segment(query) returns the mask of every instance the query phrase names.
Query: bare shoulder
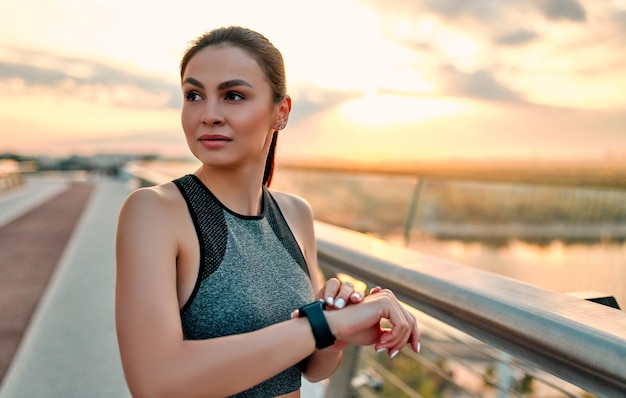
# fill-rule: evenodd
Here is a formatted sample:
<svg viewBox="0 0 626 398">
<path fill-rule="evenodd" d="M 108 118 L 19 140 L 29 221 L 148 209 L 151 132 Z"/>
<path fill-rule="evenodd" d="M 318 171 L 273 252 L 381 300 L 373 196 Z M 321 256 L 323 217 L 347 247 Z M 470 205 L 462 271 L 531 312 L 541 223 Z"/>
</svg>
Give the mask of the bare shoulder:
<svg viewBox="0 0 626 398">
<path fill-rule="evenodd" d="M 184 201 L 177 188 L 172 182 L 152 187 L 140 188 L 130 193 L 126 199 L 120 211 L 118 223 L 118 236 L 123 235 L 125 239 L 130 234 L 147 238 L 148 236 L 163 235 L 168 231 L 176 229 L 186 213 L 186 207 Z"/>
<path fill-rule="evenodd" d="M 160 214 L 171 211 L 181 203 L 181 197 L 174 183 L 169 182 L 164 184 L 150 187 L 139 188 L 130 193 L 123 204 L 121 216 L 125 216 L 137 213 L 137 215 L 142 214 L 149 215 L 157 211 Z"/>
<path fill-rule="evenodd" d="M 139 202 L 140 204 L 155 205 L 166 205 L 170 202 L 178 199 L 180 195 L 177 188 L 174 183 L 168 181 L 168 183 L 147 187 L 139 188 L 130 193 L 125 203 L 134 203 Z"/>
<path fill-rule="evenodd" d="M 278 204 L 283 214 L 288 222 L 292 220 L 295 222 L 312 222 L 313 214 L 310 204 L 303 198 L 297 195 L 280 191 L 271 190 L 272 195 Z"/>
<path fill-rule="evenodd" d="M 172 182 L 162 185 L 135 190 L 128 196 L 121 209 L 118 222 L 116 241 L 118 291 L 123 291 L 123 286 L 129 287 L 129 291 L 142 288 L 148 289 L 153 287 L 144 286 L 144 282 L 150 280 L 143 274 L 147 272 L 152 276 L 165 275 L 161 281 L 152 283 L 161 283 L 166 280 L 175 286 L 176 276 L 172 271 L 176 269 L 176 259 L 179 254 L 180 241 L 185 230 L 182 220 L 186 218 L 181 216 L 186 207 L 181 195 L 176 192 L 177 188 Z"/>
</svg>

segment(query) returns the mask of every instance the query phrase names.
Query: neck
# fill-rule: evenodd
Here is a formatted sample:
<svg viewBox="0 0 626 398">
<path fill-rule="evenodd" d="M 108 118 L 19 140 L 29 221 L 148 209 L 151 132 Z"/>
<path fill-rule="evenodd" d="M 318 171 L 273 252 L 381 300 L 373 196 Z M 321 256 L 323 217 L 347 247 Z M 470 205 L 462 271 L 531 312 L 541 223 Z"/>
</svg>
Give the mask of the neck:
<svg viewBox="0 0 626 398">
<path fill-rule="evenodd" d="M 259 173 L 258 168 L 252 167 L 248 170 L 215 168 L 207 165 L 203 165 L 196 171 L 196 175 L 222 203 L 232 211 L 241 215 L 254 216 L 261 213 L 262 180 L 263 174 L 263 170 Z"/>
</svg>

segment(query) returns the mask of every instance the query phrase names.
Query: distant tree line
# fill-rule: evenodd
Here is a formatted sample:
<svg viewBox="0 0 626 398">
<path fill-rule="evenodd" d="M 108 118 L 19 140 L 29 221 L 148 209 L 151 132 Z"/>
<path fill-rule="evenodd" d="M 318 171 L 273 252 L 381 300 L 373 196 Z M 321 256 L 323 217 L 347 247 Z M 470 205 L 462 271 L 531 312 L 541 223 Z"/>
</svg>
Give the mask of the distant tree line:
<svg viewBox="0 0 626 398">
<path fill-rule="evenodd" d="M 54 157 L 45 155 L 37 156 L 31 156 L 8 152 L 0 154 L 0 160 L 12 160 L 24 165 L 29 165 L 24 169 L 36 171 L 80 171 L 97 172 L 110 175 L 117 175 L 124 164 L 130 161 L 143 160 L 156 160 L 160 156 L 151 154 L 147 155 L 107 154 L 100 154 L 85 156 L 76 154 L 63 157 Z"/>
</svg>

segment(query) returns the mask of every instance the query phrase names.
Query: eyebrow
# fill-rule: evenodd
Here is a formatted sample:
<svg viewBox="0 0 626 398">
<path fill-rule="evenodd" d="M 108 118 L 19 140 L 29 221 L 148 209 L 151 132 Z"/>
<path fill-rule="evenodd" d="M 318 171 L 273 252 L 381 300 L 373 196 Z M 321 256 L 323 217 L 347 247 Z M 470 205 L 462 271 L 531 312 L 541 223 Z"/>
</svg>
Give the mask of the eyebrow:
<svg viewBox="0 0 626 398">
<path fill-rule="evenodd" d="M 226 89 L 239 86 L 244 86 L 252 88 L 253 86 L 248 82 L 244 80 L 240 79 L 233 79 L 235 80 L 230 80 L 219 84 L 217 88 L 220 90 Z"/>
<path fill-rule="evenodd" d="M 240 79 L 233 79 L 220 83 L 217 87 L 218 90 L 222 90 L 234 87 L 240 86 L 253 87 L 250 83 L 244 80 Z M 191 84 L 200 88 L 204 90 L 205 88 L 204 84 L 196 79 L 192 77 L 188 77 L 182 82 L 185 83 Z"/>
</svg>

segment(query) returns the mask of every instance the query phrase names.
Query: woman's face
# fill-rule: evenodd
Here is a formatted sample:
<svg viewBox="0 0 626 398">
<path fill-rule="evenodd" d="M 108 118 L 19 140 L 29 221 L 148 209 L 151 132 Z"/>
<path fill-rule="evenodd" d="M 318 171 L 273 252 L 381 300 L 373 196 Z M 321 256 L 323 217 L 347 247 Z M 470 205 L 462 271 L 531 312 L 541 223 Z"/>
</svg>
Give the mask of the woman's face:
<svg viewBox="0 0 626 398">
<path fill-rule="evenodd" d="M 181 116 L 183 128 L 190 151 L 206 165 L 220 167 L 234 167 L 249 164 L 257 164 L 263 168 L 271 140 L 271 131 L 279 126 L 279 106 L 272 103 L 272 92 L 264 74 L 256 60 L 237 47 L 205 47 L 194 55 L 188 63 L 182 78 L 182 87 L 184 98 Z"/>
</svg>

